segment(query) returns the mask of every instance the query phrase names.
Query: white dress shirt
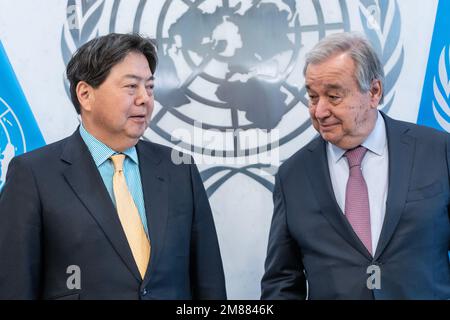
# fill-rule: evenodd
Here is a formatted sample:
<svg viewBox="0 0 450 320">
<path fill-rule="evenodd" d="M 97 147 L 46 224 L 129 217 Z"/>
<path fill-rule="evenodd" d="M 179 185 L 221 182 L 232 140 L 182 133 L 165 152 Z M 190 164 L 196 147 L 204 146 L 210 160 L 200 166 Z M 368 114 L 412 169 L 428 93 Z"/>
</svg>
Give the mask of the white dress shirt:
<svg viewBox="0 0 450 320">
<path fill-rule="evenodd" d="M 363 175 L 367 185 L 369 200 L 371 229 L 373 254 L 375 254 L 383 223 L 385 214 L 388 185 L 388 149 L 385 122 L 379 111 L 374 129 L 361 145 L 368 149 L 361 164 Z M 347 160 L 344 156 L 345 150 L 338 147 L 330 143 L 327 143 L 327 157 L 331 180 L 336 200 L 343 213 L 345 214 L 345 198 L 346 186 L 349 175 L 349 169 Z"/>
</svg>

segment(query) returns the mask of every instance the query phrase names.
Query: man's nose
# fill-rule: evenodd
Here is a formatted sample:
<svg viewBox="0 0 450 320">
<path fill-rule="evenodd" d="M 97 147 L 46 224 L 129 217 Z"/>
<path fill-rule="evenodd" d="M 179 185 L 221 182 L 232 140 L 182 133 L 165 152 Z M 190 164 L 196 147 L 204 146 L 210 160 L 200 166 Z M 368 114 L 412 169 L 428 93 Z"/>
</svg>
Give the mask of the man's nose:
<svg viewBox="0 0 450 320">
<path fill-rule="evenodd" d="M 138 96 L 137 94 L 136 101 L 136 105 L 142 105 L 147 104 L 151 99 L 152 97 L 153 96 L 148 93 L 146 88 L 145 86 L 141 86 L 139 89 Z"/>
<path fill-rule="evenodd" d="M 327 117 L 331 115 L 330 114 L 329 103 L 324 98 L 320 98 L 317 103 L 316 105 L 315 112 L 315 117 L 318 119 L 322 119 Z"/>
</svg>

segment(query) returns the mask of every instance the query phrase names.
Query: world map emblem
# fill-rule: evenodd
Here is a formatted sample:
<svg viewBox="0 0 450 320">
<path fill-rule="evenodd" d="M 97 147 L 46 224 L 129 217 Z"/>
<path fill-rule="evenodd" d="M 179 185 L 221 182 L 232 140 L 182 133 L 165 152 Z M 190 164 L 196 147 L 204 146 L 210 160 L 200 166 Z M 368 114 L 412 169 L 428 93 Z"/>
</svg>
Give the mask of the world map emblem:
<svg viewBox="0 0 450 320">
<path fill-rule="evenodd" d="M 307 122 L 307 118 L 300 119 L 297 133 L 287 132 L 275 142 L 270 137 L 263 139 L 268 145 L 263 144 L 258 141 L 244 141 L 236 130 L 261 130 L 269 135 L 292 110 L 301 103 L 305 104 L 304 93 L 297 80 L 301 78 L 301 66 L 297 64 L 302 46 L 302 30 L 300 22 L 300 12 L 295 1 L 242 1 L 233 6 L 227 1 L 214 2 L 214 5 L 206 6 L 207 2 L 184 5 L 173 1 L 162 9 L 159 17 L 156 39 L 161 48 L 160 53 L 160 76 L 162 83 L 156 93 L 156 98 L 162 107 L 152 123 L 152 129 L 162 136 L 173 141 L 178 139 L 170 134 L 176 129 L 163 127 L 160 120 L 167 118 L 166 122 L 176 123 L 180 120 L 192 126 L 199 121 L 203 130 L 215 130 L 224 134 L 228 133 L 233 140 L 233 145 L 228 149 L 206 145 L 204 140 L 201 146 L 191 142 L 179 141 L 178 146 L 199 153 L 206 153 L 223 157 L 236 157 L 243 154 L 256 154 L 263 150 L 270 149 L 271 145 L 281 145 L 305 129 L 300 124 Z M 309 25 L 308 32 L 326 32 L 328 27 L 326 23 Z M 339 25 L 332 26 L 341 31 L 348 30 L 348 21 L 344 21 Z M 196 111 L 187 111 L 184 105 Z M 271 23 L 266 23 L 269 16 Z"/>
<path fill-rule="evenodd" d="M 195 157 L 207 155 L 213 164 L 204 166 L 201 172 L 204 181 L 219 175 L 223 175 L 207 186 L 209 196 L 228 179 L 239 173 L 256 180 L 269 190 L 273 187 L 273 176 L 279 164 L 302 146 L 298 141 L 301 136 L 303 145 L 317 134 L 310 124 L 302 72 L 304 55 L 316 43 L 328 34 L 353 30 L 347 1 L 327 1 L 326 6 L 319 1 L 303 0 L 247 0 L 243 1 L 199 0 L 136 1 L 133 5 L 125 1 L 105 1 L 81 1 L 82 5 L 72 12 L 68 11 L 68 22 L 63 29 L 61 48 L 66 64 L 75 48 L 94 36 L 111 32 L 136 32 L 149 35 L 158 43 L 159 64 L 156 73 L 155 99 L 157 103 L 150 127 L 144 137 L 152 140 L 155 135 L 180 150 L 192 153 Z M 403 63 L 403 50 L 399 38 L 400 15 L 397 2 L 359 1 L 359 15 L 363 30 L 383 59 L 383 63 L 390 66 L 385 94 L 387 102 L 385 111 L 389 110 L 394 98 L 393 88 Z M 261 161 L 261 156 L 275 150 L 281 157 L 277 163 Z M 70 22 L 75 16 L 77 28 L 70 29 Z M 68 9 L 78 2 L 69 0 Z M 134 15 L 122 13 L 133 11 Z"/>
</svg>

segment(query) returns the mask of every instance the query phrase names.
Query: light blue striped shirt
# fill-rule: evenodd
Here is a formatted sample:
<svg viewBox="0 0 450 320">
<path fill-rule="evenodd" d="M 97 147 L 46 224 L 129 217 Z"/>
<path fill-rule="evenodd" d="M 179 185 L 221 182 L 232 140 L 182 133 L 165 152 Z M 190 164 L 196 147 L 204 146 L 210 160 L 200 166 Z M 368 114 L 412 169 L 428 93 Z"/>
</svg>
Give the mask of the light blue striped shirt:
<svg viewBox="0 0 450 320">
<path fill-rule="evenodd" d="M 109 158 L 113 155 L 118 154 L 117 152 L 98 140 L 87 131 L 81 123 L 79 130 L 82 138 L 86 144 L 90 152 L 99 171 L 108 192 L 115 206 L 115 199 L 113 189 L 113 180 L 114 168 L 112 162 Z M 125 178 L 130 192 L 138 210 L 145 230 L 148 236 L 148 231 L 142 187 L 139 168 L 139 162 L 136 149 L 137 148 L 133 147 L 121 152 L 126 155 L 123 166 Z"/>
</svg>

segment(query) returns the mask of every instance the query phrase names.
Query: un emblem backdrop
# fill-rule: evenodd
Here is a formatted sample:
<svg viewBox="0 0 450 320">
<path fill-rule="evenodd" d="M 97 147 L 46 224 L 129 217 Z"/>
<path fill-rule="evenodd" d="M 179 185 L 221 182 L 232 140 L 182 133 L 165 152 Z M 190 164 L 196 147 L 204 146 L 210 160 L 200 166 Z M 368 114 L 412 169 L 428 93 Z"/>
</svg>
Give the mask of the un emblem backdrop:
<svg viewBox="0 0 450 320">
<path fill-rule="evenodd" d="M 328 34 L 345 31 L 358 31 L 368 37 L 381 57 L 386 75 L 385 104 L 379 108 L 393 117 L 413 122 L 417 120 L 420 99 L 437 9 L 438 1 L 370 0 L 122 0 L 53 0 L 40 4 L 31 0 L 15 2 L 0 0 L 0 38 L 11 52 L 10 57 L 46 141 L 52 142 L 70 134 L 77 126 L 77 117 L 68 97 L 68 85 L 64 77 L 64 69 L 71 56 L 82 44 L 96 36 L 114 32 L 138 32 L 154 39 L 158 45 L 159 65 L 156 73 L 155 110 L 151 124 L 143 137 L 193 155 L 199 167 L 212 207 L 224 264 L 228 295 L 231 299 L 258 299 L 273 206 L 271 196 L 276 170 L 286 159 L 317 135 L 309 120 L 302 71 L 305 53 L 318 41 Z M 0 127 L 1 150 L 8 155 L 12 147 L 7 147 Z M 449 61 L 448 38 L 447 45 L 440 48 L 442 60 Z M 0 114 L 12 115 L 4 102 L 0 99 Z M 445 84 L 438 86 L 440 94 L 448 94 Z M 441 81 L 449 74 L 442 71 L 435 76 Z"/>
</svg>

